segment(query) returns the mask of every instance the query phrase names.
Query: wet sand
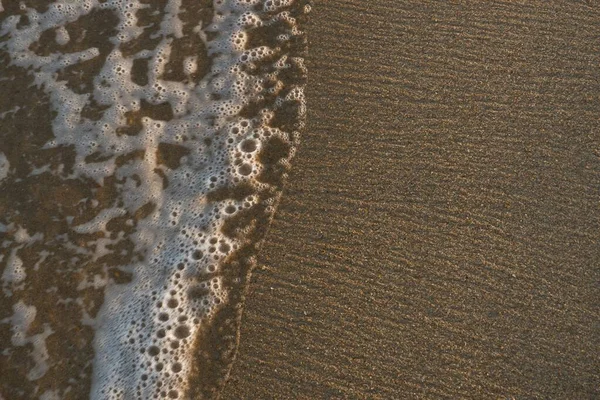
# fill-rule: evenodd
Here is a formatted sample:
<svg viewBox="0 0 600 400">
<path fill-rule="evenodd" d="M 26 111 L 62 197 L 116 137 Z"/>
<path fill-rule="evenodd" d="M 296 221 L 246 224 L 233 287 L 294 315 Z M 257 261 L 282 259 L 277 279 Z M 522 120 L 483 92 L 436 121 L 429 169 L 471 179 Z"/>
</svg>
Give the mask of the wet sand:
<svg viewBox="0 0 600 400">
<path fill-rule="evenodd" d="M 241 302 L 259 244 L 275 210 L 304 119 L 304 67 L 302 57 L 306 42 L 300 27 L 306 10 L 304 0 L 288 3 L 197 0 L 89 3 L 86 7 L 72 1 L 30 0 L 0 4 L 0 164 L 0 400 L 162 399 L 215 398 L 229 371 L 237 344 Z"/>
<path fill-rule="evenodd" d="M 222 399 L 402 399 L 407 398 L 588 399 L 600 398 L 600 209 L 600 51 L 599 32 L 600 10 L 589 2 L 544 1 L 447 2 L 333 0 L 316 1 L 308 31 L 311 44 L 308 66 L 310 70 L 308 126 L 281 204 L 261 254 L 263 269 L 254 274 L 243 319 L 240 349 Z"/>
</svg>

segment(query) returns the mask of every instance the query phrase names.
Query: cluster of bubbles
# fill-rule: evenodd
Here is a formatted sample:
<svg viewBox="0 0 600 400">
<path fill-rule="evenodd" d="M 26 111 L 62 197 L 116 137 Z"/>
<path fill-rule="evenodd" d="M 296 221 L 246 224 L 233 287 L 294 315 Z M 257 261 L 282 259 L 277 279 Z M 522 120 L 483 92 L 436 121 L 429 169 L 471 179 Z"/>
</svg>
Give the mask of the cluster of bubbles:
<svg viewBox="0 0 600 400">
<path fill-rule="evenodd" d="M 124 55 L 120 46 L 138 38 L 145 29 L 138 24 L 137 14 L 148 5 L 138 0 L 56 0 L 43 12 L 24 7 L 29 23 L 21 27 L 18 16 L 5 18 L 0 27 L 0 35 L 9 38 L 0 45 L 9 52 L 12 64 L 34 71 L 36 83 L 48 94 L 56 114 L 53 124 L 54 137 L 45 147 L 72 146 L 76 152 L 74 175 L 104 184 L 106 178 L 114 175 L 120 180 L 121 199 L 113 209 L 99 213 L 95 219 L 72 229 L 84 233 L 102 232 L 111 218 L 134 213 L 150 203 L 155 211 L 138 221 L 132 237 L 137 251 L 145 255 L 144 261 L 121 267 L 133 276 L 131 283 L 106 285 L 104 304 L 96 320 L 94 373 L 92 399 L 182 399 L 189 385 L 187 378 L 191 370 L 193 349 L 199 331 L 229 298 L 220 271 L 226 259 L 234 256 L 242 243 L 221 233 L 224 222 L 259 203 L 256 193 L 240 198 L 227 197 L 209 201 L 210 193 L 242 184 L 258 189 L 266 184 L 256 180 L 266 166 L 261 164 L 260 153 L 266 142 L 275 137 L 290 143 L 291 133 L 269 126 L 273 111 L 259 110 L 252 116 L 240 116 L 245 107 L 281 90 L 282 83 L 277 80 L 277 73 L 290 67 L 288 57 L 267 46 L 248 48 L 250 30 L 281 20 L 287 20 L 290 30 L 276 39 L 282 43 L 301 33 L 286 9 L 294 4 L 294 0 L 213 0 L 213 23 L 196 31 L 206 44 L 207 53 L 185 58 L 183 71 L 189 75 L 197 71 L 198 57 L 210 57 L 210 72 L 198 83 L 168 81 L 161 78 L 171 57 L 173 39 L 181 36 L 181 0 L 169 0 L 163 11 L 162 22 L 154 37 L 160 39 L 153 50 L 144 49 L 132 55 Z M 80 93 L 56 78 L 61 70 L 97 58 L 100 53 L 95 47 L 73 52 L 56 52 L 46 55 L 38 55 L 30 48 L 47 30 L 53 30 L 59 48 L 73 40 L 67 25 L 98 9 L 111 10 L 118 17 L 117 34 L 107 39 L 114 45 L 97 75 L 91 93 Z M 119 127 L 131 125 L 131 116 L 143 111 L 144 103 L 153 105 L 168 104 L 172 116 L 164 121 L 142 116 L 140 131 L 133 135 L 118 134 Z M 147 85 L 136 84 L 132 78 L 134 60 L 148 59 Z M 161 144 L 184 150 L 175 167 L 161 162 Z M 302 87 L 298 85 L 276 103 L 295 101 L 303 114 L 304 102 Z M 82 118 L 82 111 L 92 100 L 104 108 L 100 120 Z M 269 72 L 258 74 L 249 72 L 263 61 L 270 64 Z M 142 157 L 133 157 L 123 164 L 117 161 L 139 150 Z M 6 161 L 0 156 L 0 179 Z"/>
</svg>

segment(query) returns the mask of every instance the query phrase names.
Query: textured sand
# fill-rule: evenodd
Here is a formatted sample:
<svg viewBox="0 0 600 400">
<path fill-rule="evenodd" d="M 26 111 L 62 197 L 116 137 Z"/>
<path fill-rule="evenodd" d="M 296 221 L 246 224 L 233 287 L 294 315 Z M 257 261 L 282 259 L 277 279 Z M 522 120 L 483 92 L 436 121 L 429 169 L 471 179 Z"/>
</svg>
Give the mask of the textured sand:
<svg viewBox="0 0 600 400">
<path fill-rule="evenodd" d="M 265 270 L 254 275 L 243 322 L 239 355 L 222 399 L 370 399 L 439 398 L 600 399 L 600 159 L 600 8 L 584 1 L 510 1 L 478 2 L 329 0 L 316 2 L 308 29 L 310 38 L 309 125 L 282 203 L 261 254 Z"/>
</svg>

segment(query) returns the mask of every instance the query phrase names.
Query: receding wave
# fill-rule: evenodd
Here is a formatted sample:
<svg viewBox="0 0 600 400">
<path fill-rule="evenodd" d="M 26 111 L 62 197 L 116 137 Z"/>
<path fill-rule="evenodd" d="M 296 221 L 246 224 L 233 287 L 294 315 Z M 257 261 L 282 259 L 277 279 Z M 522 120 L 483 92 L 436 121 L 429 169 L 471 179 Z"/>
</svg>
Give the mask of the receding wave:
<svg viewBox="0 0 600 400">
<path fill-rule="evenodd" d="M 214 398 L 225 381 L 235 354 L 244 293 L 260 242 L 273 214 L 296 149 L 305 114 L 304 83 L 307 75 L 303 60 L 306 42 L 301 27 L 309 6 L 302 0 L 0 0 L 0 287 L 0 399 L 187 399 Z"/>
</svg>

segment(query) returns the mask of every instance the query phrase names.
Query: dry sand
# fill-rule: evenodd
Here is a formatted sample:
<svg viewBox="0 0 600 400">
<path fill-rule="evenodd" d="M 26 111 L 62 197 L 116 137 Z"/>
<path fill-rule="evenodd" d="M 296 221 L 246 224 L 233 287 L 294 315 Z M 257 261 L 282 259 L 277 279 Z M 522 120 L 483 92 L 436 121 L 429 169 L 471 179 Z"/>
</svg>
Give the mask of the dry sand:
<svg viewBox="0 0 600 400">
<path fill-rule="evenodd" d="M 262 252 L 265 269 L 254 274 L 243 322 L 239 354 L 222 399 L 401 399 L 408 398 L 549 399 L 600 399 L 600 40 L 600 8 L 583 1 L 507 1 L 481 2 L 328 0 L 316 2 L 309 28 L 310 42 L 309 124 L 283 200 Z"/>
</svg>

